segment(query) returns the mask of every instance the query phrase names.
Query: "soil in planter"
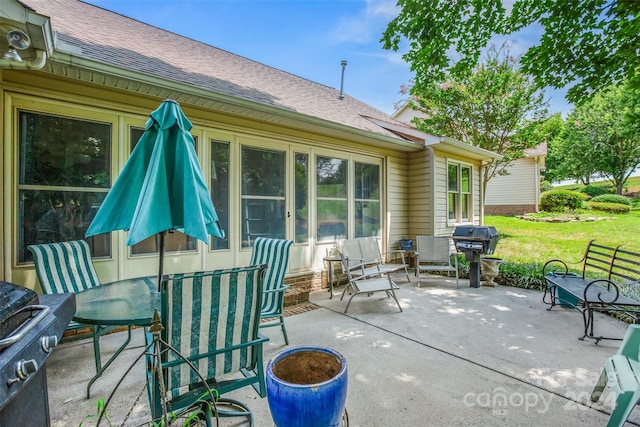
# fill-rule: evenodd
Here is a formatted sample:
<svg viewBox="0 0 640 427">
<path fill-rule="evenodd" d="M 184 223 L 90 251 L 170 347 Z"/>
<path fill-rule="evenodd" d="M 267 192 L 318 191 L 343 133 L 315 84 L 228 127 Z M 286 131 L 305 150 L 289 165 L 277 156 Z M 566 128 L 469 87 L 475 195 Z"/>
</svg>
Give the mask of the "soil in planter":
<svg viewBox="0 0 640 427">
<path fill-rule="evenodd" d="M 273 365 L 272 371 L 275 376 L 286 382 L 297 384 L 315 384 L 325 382 L 333 378 L 340 372 L 342 367 L 340 361 L 334 356 L 325 352 L 309 351 L 300 351 L 286 356 Z"/>
</svg>

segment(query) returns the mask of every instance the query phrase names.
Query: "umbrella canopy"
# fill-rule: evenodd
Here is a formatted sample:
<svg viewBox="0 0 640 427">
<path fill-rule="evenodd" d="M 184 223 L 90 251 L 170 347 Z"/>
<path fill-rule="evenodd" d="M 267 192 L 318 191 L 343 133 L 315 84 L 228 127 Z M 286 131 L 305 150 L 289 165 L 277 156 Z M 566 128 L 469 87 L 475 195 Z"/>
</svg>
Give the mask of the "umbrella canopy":
<svg viewBox="0 0 640 427">
<path fill-rule="evenodd" d="M 190 132 L 192 125 L 176 101 L 166 100 L 156 110 L 151 113 L 144 132 L 86 232 L 87 237 L 116 230 L 129 230 L 127 245 L 133 245 L 152 235 L 172 230 L 176 230 L 208 243 L 208 235 L 223 238 L 224 234 L 219 225 L 218 218 L 195 151 L 195 144 Z M 163 239 L 161 238 L 160 254 L 163 254 Z M 160 264 L 160 276 L 162 272 L 162 258 Z"/>
</svg>

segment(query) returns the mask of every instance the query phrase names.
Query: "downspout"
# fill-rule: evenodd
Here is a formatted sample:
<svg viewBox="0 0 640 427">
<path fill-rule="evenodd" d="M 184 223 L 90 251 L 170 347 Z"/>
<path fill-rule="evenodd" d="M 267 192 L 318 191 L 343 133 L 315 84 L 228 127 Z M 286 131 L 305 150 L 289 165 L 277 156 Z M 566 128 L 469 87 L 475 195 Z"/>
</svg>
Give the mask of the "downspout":
<svg viewBox="0 0 640 427">
<path fill-rule="evenodd" d="M 38 70 L 43 68 L 46 63 L 47 55 L 45 51 L 39 49 L 35 49 L 36 57 L 32 60 L 28 61 L 18 62 L 0 59 L 0 68 L 5 69 L 19 69 Z"/>
</svg>

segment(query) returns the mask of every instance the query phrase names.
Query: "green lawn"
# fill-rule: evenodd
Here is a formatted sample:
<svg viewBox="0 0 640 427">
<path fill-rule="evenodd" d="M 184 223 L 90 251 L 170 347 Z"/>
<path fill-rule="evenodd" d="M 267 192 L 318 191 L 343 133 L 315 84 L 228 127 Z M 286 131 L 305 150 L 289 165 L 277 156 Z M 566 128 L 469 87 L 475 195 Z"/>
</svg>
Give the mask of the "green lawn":
<svg viewBox="0 0 640 427">
<path fill-rule="evenodd" d="M 578 261 L 582 256 L 588 242 L 592 239 L 609 246 L 623 245 L 627 249 L 640 252 L 640 215 L 635 211 L 629 214 L 606 214 L 606 219 L 590 222 L 570 222 L 556 223 L 527 221 L 515 217 L 493 216 L 485 216 L 485 225 L 494 226 L 500 235 L 494 256 L 500 257 L 507 261 L 515 263 L 542 263 L 553 258 L 569 261 Z"/>
</svg>

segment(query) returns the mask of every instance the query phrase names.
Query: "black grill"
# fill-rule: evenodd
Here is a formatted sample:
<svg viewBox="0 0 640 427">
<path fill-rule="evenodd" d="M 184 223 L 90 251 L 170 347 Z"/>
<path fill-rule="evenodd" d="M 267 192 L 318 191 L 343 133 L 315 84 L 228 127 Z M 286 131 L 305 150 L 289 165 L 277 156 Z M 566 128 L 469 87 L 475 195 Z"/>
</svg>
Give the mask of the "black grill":
<svg viewBox="0 0 640 427">
<path fill-rule="evenodd" d="M 470 263 L 470 287 L 480 287 L 480 259 L 481 255 L 490 255 L 494 253 L 499 237 L 495 227 L 489 226 L 456 226 L 452 237 L 455 243 L 457 251 L 464 253 L 466 258 Z"/>
<path fill-rule="evenodd" d="M 26 421 L 31 425 L 46 426 L 50 424 L 45 363 L 48 356 L 55 347 L 75 313 L 75 298 L 73 294 L 43 295 L 39 297 L 31 290 L 6 282 L 0 282 L 0 329 L 2 336 L 0 342 L 0 425 L 17 425 Z"/>
</svg>

